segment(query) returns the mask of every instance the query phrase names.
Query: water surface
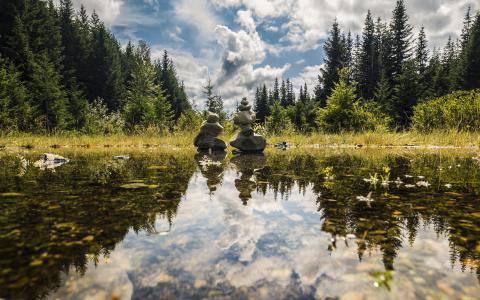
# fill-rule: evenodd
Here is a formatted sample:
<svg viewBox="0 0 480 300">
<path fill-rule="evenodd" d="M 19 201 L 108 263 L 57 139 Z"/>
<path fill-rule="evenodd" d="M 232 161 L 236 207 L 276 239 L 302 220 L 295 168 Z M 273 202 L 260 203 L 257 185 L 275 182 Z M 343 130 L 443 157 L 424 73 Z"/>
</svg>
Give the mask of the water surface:
<svg viewBox="0 0 480 300">
<path fill-rule="evenodd" d="M 0 153 L 0 299 L 121 299 L 223 298 L 282 299 L 411 299 L 415 298 L 450 299 L 478 299 L 480 295 L 480 167 L 475 153 L 461 152 L 345 150 L 268 152 L 264 155 L 233 156 L 200 154 L 187 151 L 157 151 L 129 152 L 59 151 L 71 160 L 65 165 L 43 166 L 35 163 L 40 153 L 30 152 Z M 114 160 L 114 155 L 129 154 L 130 160 Z"/>
</svg>

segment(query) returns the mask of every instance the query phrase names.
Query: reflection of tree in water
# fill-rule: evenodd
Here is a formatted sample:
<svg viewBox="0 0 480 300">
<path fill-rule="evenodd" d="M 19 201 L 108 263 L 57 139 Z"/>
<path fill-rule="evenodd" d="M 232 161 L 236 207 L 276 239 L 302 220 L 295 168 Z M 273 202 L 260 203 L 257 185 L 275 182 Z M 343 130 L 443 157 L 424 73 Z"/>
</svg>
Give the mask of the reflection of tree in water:
<svg viewBox="0 0 480 300">
<path fill-rule="evenodd" d="M 243 154 L 234 157 L 231 159 L 231 163 L 234 164 L 240 176 L 239 178 L 235 180 L 235 186 L 240 193 L 239 197 L 242 201 L 244 205 L 247 205 L 248 201 L 252 198 L 251 193 L 257 189 L 257 184 L 255 180 L 255 176 L 256 172 L 264 167 L 266 162 L 265 156 L 262 154 Z"/>
<path fill-rule="evenodd" d="M 44 298 L 61 284 L 61 272 L 67 272 L 73 267 L 81 274 L 85 273 L 86 267 L 92 258 L 95 263 L 100 256 L 109 254 L 130 230 L 153 232 L 156 218 L 165 218 L 171 224 L 176 213 L 181 197 L 185 192 L 189 181 L 195 170 L 190 158 L 163 155 L 159 157 L 140 157 L 124 162 L 116 162 L 107 157 L 88 157 L 61 167 L 54 174 L 50 171 L 41 172 L 32 168 L 22 177 L 15 176 L 16 168 L 10 168 L 15 164 L 10 157 L 0 158 L 0 179 L 2 192 L 17 189 L 28 196 L 7 198 L 0 201 L 0 296 L 9 299 L 39 299 Z M 134 190 L 123 189 L 118 186 L 135 179 L 142 180 L 151 188 L 141 188 Z"/>
<path fill-rule="evenodd" d="M 218 186 L 222 183 L 223 179 L 223 175 L 225 167 L 224 165 L 224 161 L 226 157 L 226 152 L 222 151 L 223 152 L 211 152 L 213 153 L 205 152 L 199 152 L 195 155 L 195 159 L 202 175 L 207 179 L 207 185 L 211 193 L 215 192 Z"/>
<path fill-rule="evenodd" d="M 480 178 L 480 168 L 464 158 L 443 156 L 439 154 L 416 155 L 412 157 L 391 155 L 378 158 L 344 154 L 324 156 L 303 155 L 293 156 L 277 154 L 269 157 L 265 168 L 256 175 L 257 182 L 268 182 L 260 191 L 265 193 L 269 189 L 279 193 L 286 199 L 296 183 L 302 190 L 311 183 L 314 192 L 318 195 L 318 208 L 322 215 L 322 230 L 331 234 L 333 241 L 329 248 L 333 251 L 336 246 L 336 239 L 353 233 L 356 237 L 357 251 L 361 260 L 366 251 L 378 249 L 382 252 L 384 265 L 387 270 L 392 270 L 399 250 L 406 241 L 411 245 L 415 241 L 419 226 L 432 224 L 437 234 L 446 234 L 450 242 L 452 264 L 458 260 L 463 269 L 470 268 L 479 272 L 480 256 L 480 202 L 474 200 L 480 191 L 480 182 L 471 179 Z M 428 189 L 417 188 L 410 190 L 390 184 L 389 188 L 374 187 L 362 180 L 375 172 L 381 172 L 383 166 L 390 166 L 392 171 L 389 179 L 394 180 L 407 174 L 424 176 L 433 185 Z M 370 191 L 374 201 L 370 203 L 358 201 L 355 196 L 367 195 Z M 325 167 L 333 167 L 334 179 L 330 181 L 325 179 L 324 172 Z M 455 192 L 448 190 L 443 185 L 448 182 L 456 184 Z"/>
</svg>

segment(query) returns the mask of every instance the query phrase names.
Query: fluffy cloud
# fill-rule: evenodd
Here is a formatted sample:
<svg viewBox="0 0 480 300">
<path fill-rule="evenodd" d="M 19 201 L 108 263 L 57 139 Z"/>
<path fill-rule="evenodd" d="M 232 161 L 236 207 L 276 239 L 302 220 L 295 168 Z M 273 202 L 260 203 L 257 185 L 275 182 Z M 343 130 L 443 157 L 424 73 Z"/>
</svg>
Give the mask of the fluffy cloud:
<svg viewBox="0 0 480 300">
<path fill-rule="evenodd" d="M 84 5 L 86 9 L 89 13 L 93 12 L 95 10 L 98 15 L 103 22 L 108 26 L 114 25 L 118 21 L 121 14 L 121 9 L 124 4 L 125 0 L 104 0 L 100 1 L 96 0 L 73 0 L 75 8 L 79 9 L 81 5 Z M 55 2 L 59 4 L 59 0 Z"/>
<path fill-rule="evenodd" d="M 187 23 L 196 27 L 200 35 L 199 37 L 204 40 L 211 40 L 215 38 L 213 34 L 217 25 L 221 23 L 220 19 L 213 13 L 209 3 L 207 0 L 197 0 L 193 1 L 185 0 L 175 1 L 174 7 L 175 17 L 180 21 Z"/>
<path fill-rule="evenodd" d="M 221 68 L 217 74 L 216 84 L 218 89 L 225 98 L 227 108 L 233 108 L 235 101 L 244 96 L 248 96 L 256 86 L 272 80 L 277 77 L 281 77 L 289 69 L 290 65 L 286 64 L 282 67 L 271 67 L 270 65 L 255 68 L 254 66 L 262 63 L 272 47 L 264 42 L 256 30 L 256 24 L 250 11 L 245 11 L 241 10 L 237 12 L 237 22 L 244 28 L 235 32 L 225 26 L 221 25 L 217 26 L 215 32 L 219 43 L 223 49 Z"/>
<path fill-rule="evenodd" d="M 332 22 L 336 17 L 344 30 L 350 30 L 354 33 L 361 33 L 365 16 L 369 8 L 374 15 L 383 19 L 389 19 L 396 1 L 374 0 L 369 1 L 351 0 L 340 0 L 336 1 L 320 0 L 235 0 L 212 0 L 215 4 L 224 7 L 228 6 L 237 7 L 242 5 L 253 12 L 256 16 L 262 19 L 274 18 L 282 16 L 287 17 L 288 21 L 282 26 L 287 32 L 281 41 L 288 42 L 290 46 L 283 49 L 288 50 L 304 51 L 317 48 L 321 45 L 321 41 L 326 37 Z M 476 9 L 480 9 L 480 3 L 476 0 L 411 0 L 406 1 L 411 24 L 418 30 L 424 24 L 432 47 L 442 46 L 449 35 L 456 37 L 460 31 L 462 20 L 468 6 Z"/>
<path fill-rule="evenodd" d="M 318 81 L 319 70 L 324 65 L 311 65 L 313 66 L 308 66 L 303 69 L 298 75 L 291 79 L 293 85 L 296 93 L 300 92 L 298 90 L 300 86 L 303 86 L 305 82 L 308 86 L 309 92 L 312 93 L 314 88 L 316 85 Z"/>
</svg>

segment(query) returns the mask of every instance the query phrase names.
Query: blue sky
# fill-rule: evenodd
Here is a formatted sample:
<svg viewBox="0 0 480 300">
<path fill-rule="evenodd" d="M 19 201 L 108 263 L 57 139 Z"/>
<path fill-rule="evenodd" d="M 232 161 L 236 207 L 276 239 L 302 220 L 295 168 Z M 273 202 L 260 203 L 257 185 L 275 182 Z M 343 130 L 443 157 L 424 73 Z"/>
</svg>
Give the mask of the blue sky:
<svg viewBox="0 0 480 300">
<path fill-rule="evenodd" d="M 152 57 L 159 58 L 165 48 L 169 51 L 175 62 L 180 77 L 184 82 L 190 98 L 199 108 L 203 103 L 202 87 L 210 76 L 216 87 L 216 91 L 224 97 L 226 107 L 231 109 L 237 100 L 245 96 L 252 98 L 255 87 L 265 83 L 269 84 L 276 78 L 291 78 L 296 88 L 305 82 L 313 88 L 323 60 L 323 43 L 333 20 L 337 18 L 342 28 L 360 34 L 368 8 L 377 17 L 388 20 L 396 1 L 391 0 L 188 0 L 73 0 L 77 8 L 83 3 L 89 12 L 95 10 L 124 45 L 129 41 L 146 40 L 152 48 Z M 470 5 L 474 9 L 480 9 L 480 0 L 406 0 L 411 23 L 415 28 L 415 33 L 424 24 L 432 48 L 444 46 L 449 35 L 456 38 L 459 34 L 466 8 Z"/>
</svg>

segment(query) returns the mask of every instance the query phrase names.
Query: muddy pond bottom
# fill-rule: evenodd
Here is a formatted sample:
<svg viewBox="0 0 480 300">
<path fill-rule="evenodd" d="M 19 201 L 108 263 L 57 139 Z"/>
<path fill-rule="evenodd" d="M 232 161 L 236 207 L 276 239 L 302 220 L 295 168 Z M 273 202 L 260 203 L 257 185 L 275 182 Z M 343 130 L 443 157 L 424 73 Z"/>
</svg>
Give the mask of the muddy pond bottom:
<svg viewBox="0 0 480 300">
<path fill-rule="evenodd" d="M 270 152 L 264 155 L 227 156 L 223 154 L 200 154 L 192 152 L 137 152 L 133 153 L 99 152 L 60 152 L 69 162 L 52 165 L 38 164 L 39 152 L 0 153 L 0 298 L 15 299 L 372 299 L 480 299 L 480 164 L 476 153 L 441 152 L 410 150 L 402 153 L 366 150 L 329 150 L 306 153 Z"/>
</svg>

